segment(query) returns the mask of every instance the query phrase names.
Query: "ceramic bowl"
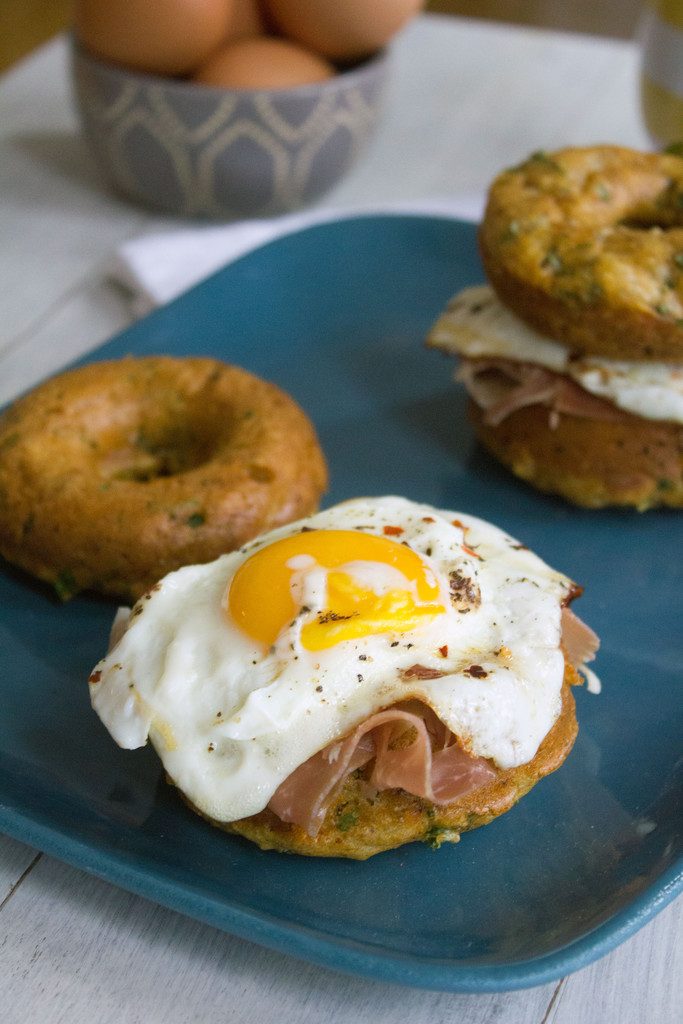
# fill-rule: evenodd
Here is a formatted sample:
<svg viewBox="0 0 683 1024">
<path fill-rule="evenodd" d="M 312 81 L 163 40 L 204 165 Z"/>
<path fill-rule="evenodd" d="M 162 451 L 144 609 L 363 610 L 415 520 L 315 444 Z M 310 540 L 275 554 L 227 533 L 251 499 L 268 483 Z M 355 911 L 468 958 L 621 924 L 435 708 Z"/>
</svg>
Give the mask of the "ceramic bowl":
<svg viewBox="0 0 683 1024">
<path fill-rule="evenodd" d="M 377 125 L 388 62 L 386 50 L 322 83 L 278 90 L 223 89 L 139 73 L 95 58 L 74 41 L 72 47 L 72 68 L 76 102 L 85 136 L 106 179 L 126 196 L 149 207 L 183 215 L 222 219 L 268 215 L 300 208 L 321 196 L 348 171 Z"/>
</svg>

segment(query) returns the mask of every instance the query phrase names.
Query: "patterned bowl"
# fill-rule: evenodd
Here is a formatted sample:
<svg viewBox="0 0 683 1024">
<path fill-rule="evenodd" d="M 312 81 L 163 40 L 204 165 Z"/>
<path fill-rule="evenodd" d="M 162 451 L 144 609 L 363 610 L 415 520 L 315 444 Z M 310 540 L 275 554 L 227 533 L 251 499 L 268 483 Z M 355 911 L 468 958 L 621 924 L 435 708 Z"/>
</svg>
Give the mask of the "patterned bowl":
<svg viewBox="0 0 683 1024">
<path fill-rule="evenodd" d="M 103 173 L 114 187 L 144 205 L 179 214 L 221 219 L 270 215 L 302 207 L 324 193 L 345 174 L 363 147 L 377 123 L 388 63 L 386 51 L 321 83 L 279 90 L 227 90 L 144 74 L 102 62 L 73 41 L 72 66 L 75 94 L 84 132 Z"/>
</svg>

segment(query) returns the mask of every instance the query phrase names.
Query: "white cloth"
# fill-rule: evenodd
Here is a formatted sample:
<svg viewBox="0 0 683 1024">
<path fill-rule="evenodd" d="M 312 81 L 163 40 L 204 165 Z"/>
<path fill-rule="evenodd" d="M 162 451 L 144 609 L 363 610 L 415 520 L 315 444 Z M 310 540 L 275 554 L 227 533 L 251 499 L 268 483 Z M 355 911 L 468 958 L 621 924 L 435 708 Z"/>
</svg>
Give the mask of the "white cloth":
<svg viewBox="0 0 683 1024">
<path fill-rule="evenodd" d="M 414 214 L 434 215 L 475 221 L 481 218 L 485 198 L 477 193 L 453 198 L 360 209 L 326 209 L 286 215 L 271 219 L 240 221 L 218 226 L 204 226 L 143 236 L 125 243 L 118 249 L 107 275 L 130 292 L 132 310 L 135 316 L 142 316 L 179 295 L 226 264 L 276 237 L 299 230 L 310 225 L 361 215 L 390 214 Z"/>
</svg>

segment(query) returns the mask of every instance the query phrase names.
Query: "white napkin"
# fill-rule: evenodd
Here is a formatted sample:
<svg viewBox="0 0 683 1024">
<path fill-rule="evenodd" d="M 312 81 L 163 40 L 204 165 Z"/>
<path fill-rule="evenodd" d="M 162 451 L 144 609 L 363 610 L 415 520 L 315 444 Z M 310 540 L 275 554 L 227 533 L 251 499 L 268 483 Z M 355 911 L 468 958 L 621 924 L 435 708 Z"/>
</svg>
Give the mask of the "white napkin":
<svg viewBox="0 0 683 1024">
<path fill-rule="evenodd" d="M 136 316 L 142 316 L 177 296 L 226 264 L 274 238 L 315 224 L 361 215 L 387 214 L 412 214 L 435 215 L 474 221 L 481 219 L 485 198 L 477 193 L 453 198 L 392 205 L 381 208 L 327 209 L 292 214 L 270 219 L 240 221 L 218 226 L 197 227 L 145 236 L 126 242 L 117 251 L 108 270 L 108 276 L 130 292 L 132 312 Z"/>
</svg>

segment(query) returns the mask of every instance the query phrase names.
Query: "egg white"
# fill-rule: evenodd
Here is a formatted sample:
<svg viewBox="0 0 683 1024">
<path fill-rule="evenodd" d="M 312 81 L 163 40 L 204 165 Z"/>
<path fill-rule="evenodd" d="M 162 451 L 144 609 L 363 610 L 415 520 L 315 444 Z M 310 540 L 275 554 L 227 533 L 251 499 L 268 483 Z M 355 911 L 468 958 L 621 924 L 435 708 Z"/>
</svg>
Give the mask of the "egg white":
<svg viewBox="0 0 683 1024">
<path fill-rule="evenodd" d="M 502 304 L 491 287 L 487 285 L 464 289 L 452 299 L 430 333 L 430 343 L 449 352 L 472 358 L 495 357 L 532 363 L 571 377 L 587 391 L 605 399 L 622 409 L 648 419 L 683 423 L 683 365 L 657 362 L 618 361 L 589 356 L 578 357 L 565 345 L 544 336 L 529 327 Z"/>
<path fill-rule="evenodd" d="M 232 821 L 262 811 L 281 782 L 301 763 L 383 707 L 413 697 L 426 701 L 472 753 L 492 759 L 503 769 L 529 762 L 560 713 L 564 660 L 560 645 L 562 605 L 574 584 L 493 525 L 468 515 L 439 510 L 396 497 L 352 500 L 264 535 L 242 549 L 204 565 L 188 566 L 168 575 L 132 609 L 123 635 L 91 674 L 92 705 L 120 747 L 135 748 L 151 740 L 171 778 L 200 810 L 218 821 Z M 348 640 L 321 651 L 308 651 L 301 642 L 302 615 L 288 624 L 267 652 L 229 620 L 225 596 L 235 571 L 253 552 L 274 541 L 301 531 L 302 526 L 315 529 L 351 529 L 383 536 L 383 526 L 401 526 L 400 539 L 421 555 L 438 582 L 445 611 L 412 629 Z M 467 577 L 482 595 L 479 605 L 454 606 L 449 597 L 449 573 Z M 416 664 L 447 673 L 433 680 L 406 676 L 402 673 Z M 305 596 L 324 607 L 325 594 L 314 587 Z M 468 671 L 474 664 L 487 674 L 479 679 Z"/>
</svg>

